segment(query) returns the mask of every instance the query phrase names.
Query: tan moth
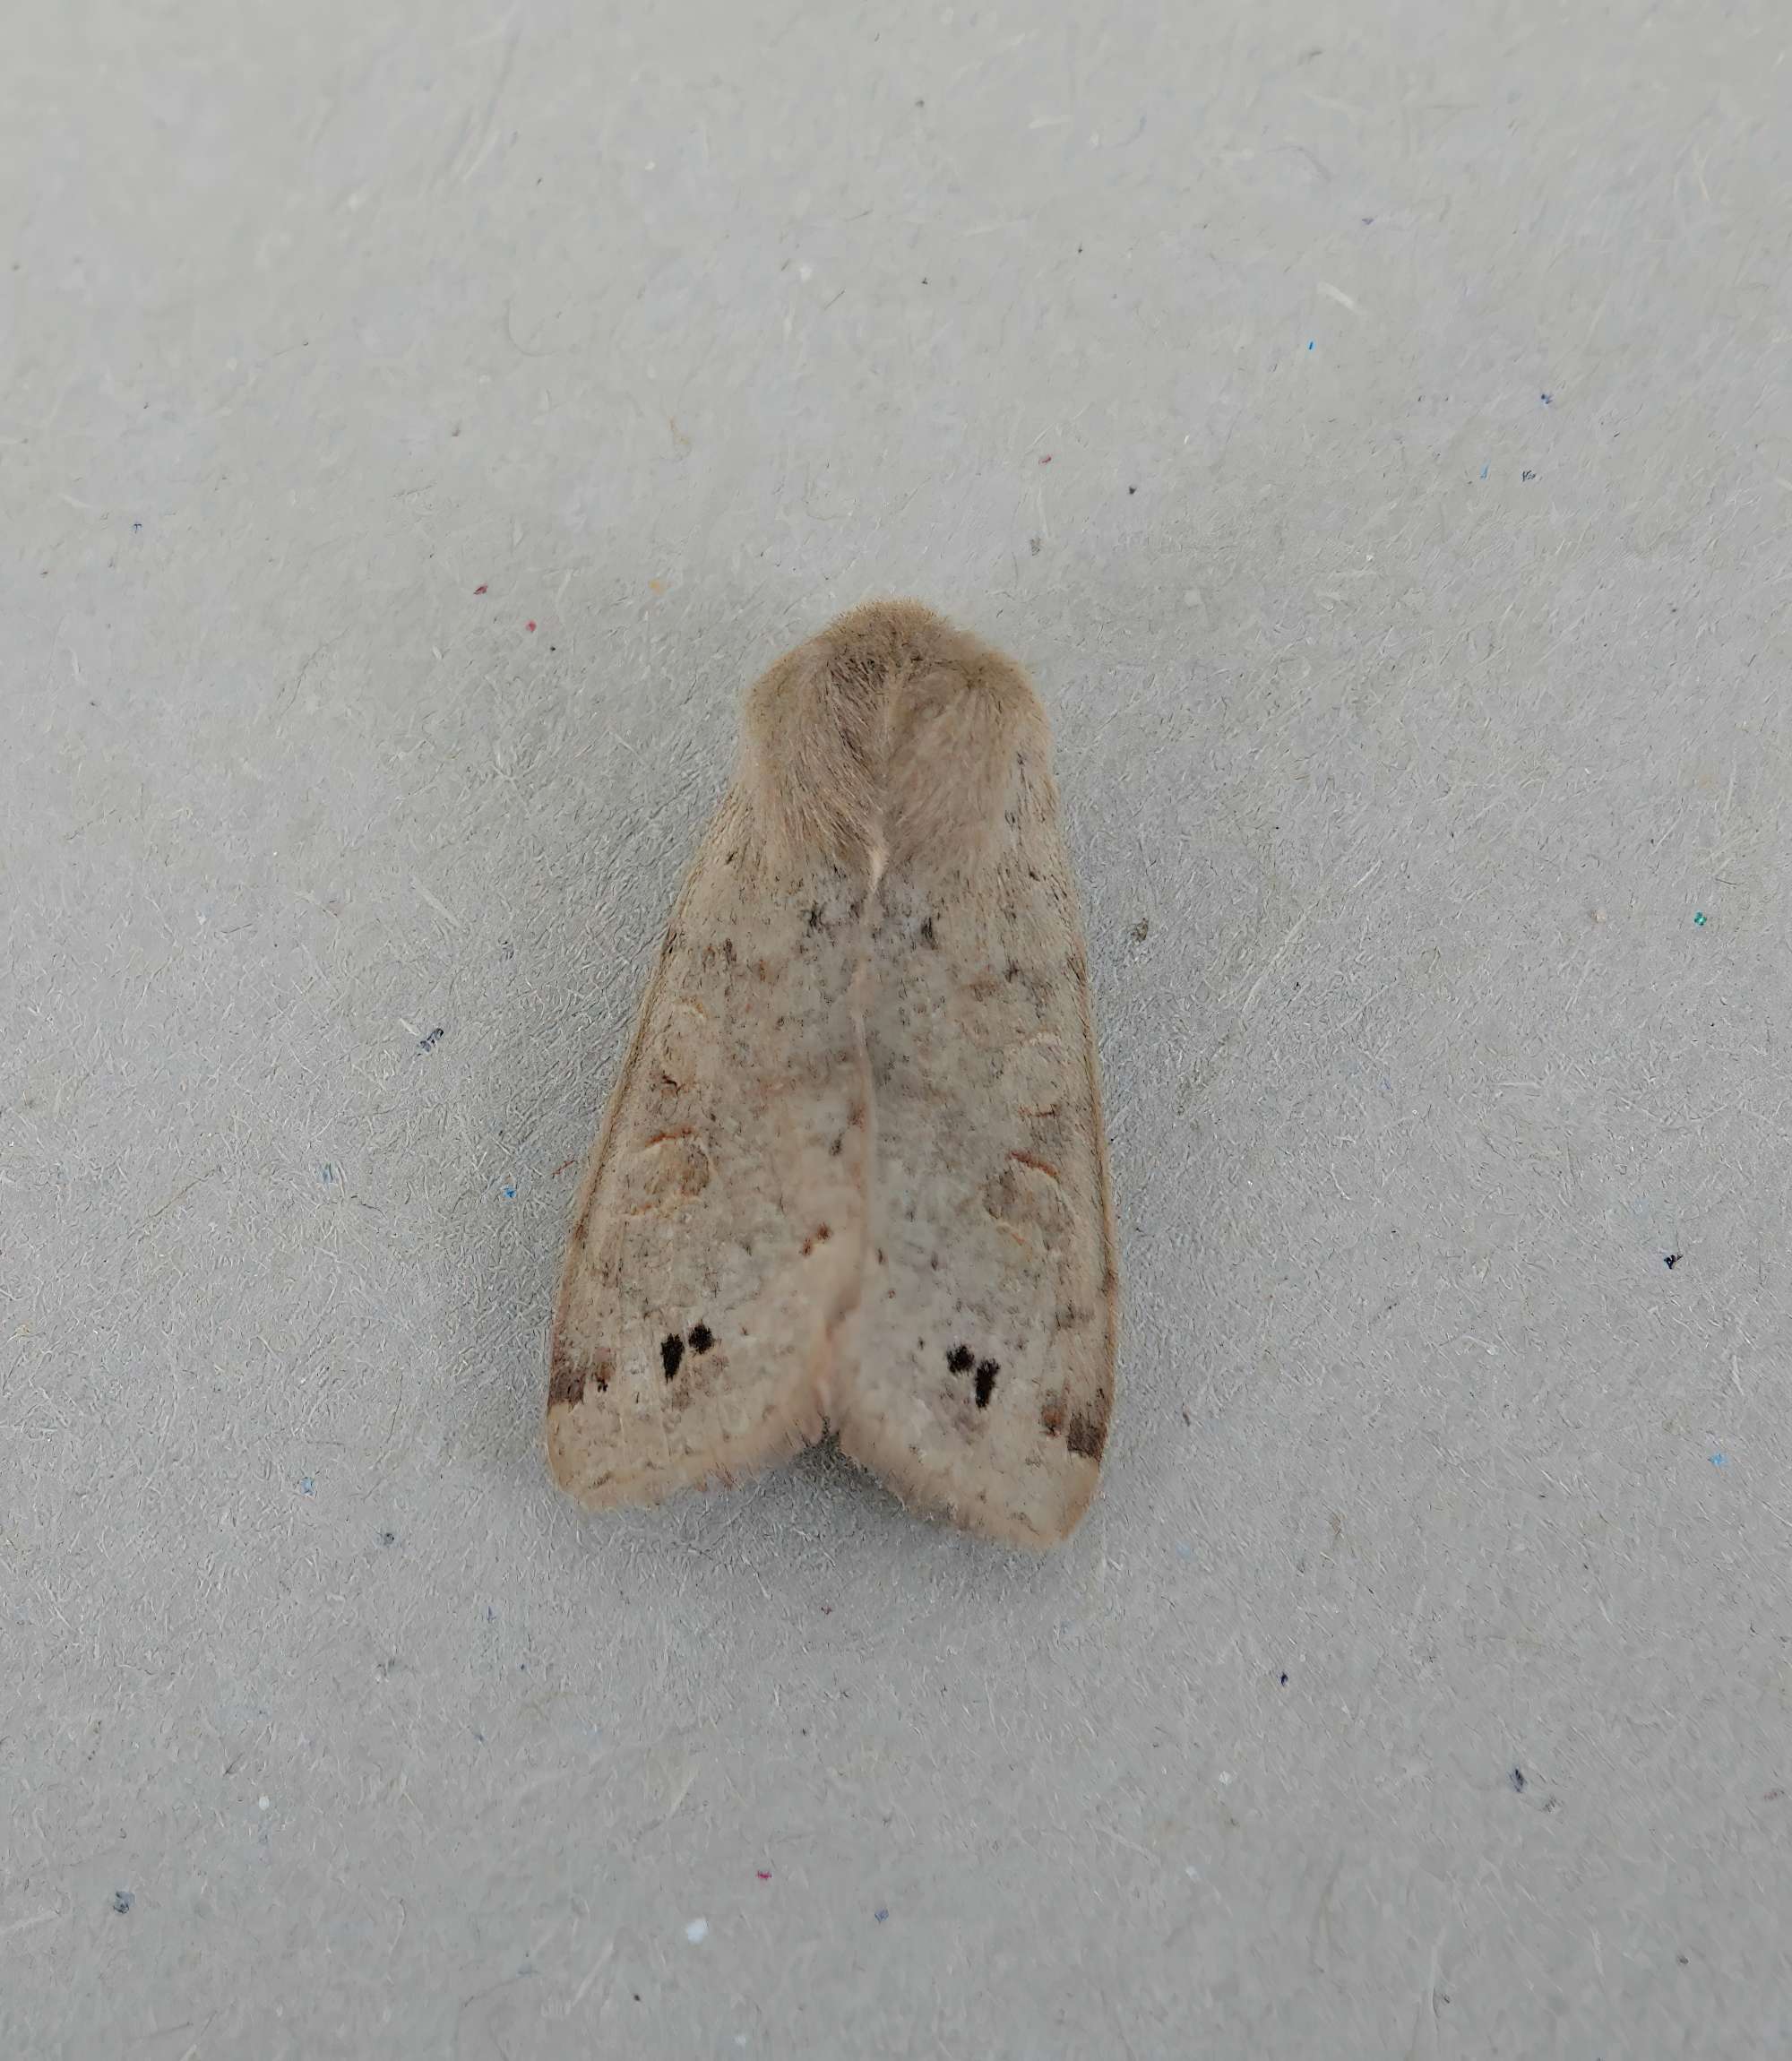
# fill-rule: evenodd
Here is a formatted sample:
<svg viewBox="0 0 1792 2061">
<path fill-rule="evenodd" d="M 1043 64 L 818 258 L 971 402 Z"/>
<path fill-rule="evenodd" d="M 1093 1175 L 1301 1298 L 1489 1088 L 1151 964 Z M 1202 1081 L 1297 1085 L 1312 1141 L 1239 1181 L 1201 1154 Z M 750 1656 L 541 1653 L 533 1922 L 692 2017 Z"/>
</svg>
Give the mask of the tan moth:
<svg viewBox="0 0 1792 2061">
<path fill-rule="evenodd" d="M 681 892 L 578 1198 L 555 1312 L 546 1436 L 554 1479 L 591 1508 L 652 1503 L 685 1488 L 724 1484 L 792 1454 L 827 1433 L 908 1504 L 1002 1542 L 1043 1548 L 1069 1535 L 1093 1496 L 1113 1399 L 1117 1315 L 1114 1234 L 1082 934 L 1058 819 L 1047 720 L 1030 684 L 1012 662 L 911 602 L 876 602 L 850 612 L 771 668 L 746 696 L 741 763 Z"/>
</svg>

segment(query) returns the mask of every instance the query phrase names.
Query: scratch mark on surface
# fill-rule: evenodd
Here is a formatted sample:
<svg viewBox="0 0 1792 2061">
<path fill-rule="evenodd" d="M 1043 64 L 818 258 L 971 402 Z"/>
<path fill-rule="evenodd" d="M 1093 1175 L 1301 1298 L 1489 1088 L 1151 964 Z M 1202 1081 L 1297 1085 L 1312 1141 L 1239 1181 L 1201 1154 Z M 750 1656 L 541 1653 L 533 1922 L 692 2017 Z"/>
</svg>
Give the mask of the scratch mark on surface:
<svg viewBox="0 0 1792 2061">
<path fill-rule="evenodd" d="M 413 884 L 420 897 L 452 926 L 457 928 L 461 927 L 461 919 L 440 901 L 422 882 L 419 876 L 413 874 Z"/>
<path fill-rule="evenodd" d="M 1413 2037 L 1408 2051 L 1408 2061 L 1435 2061 L 1439 2050 L 1436 1999 L 1442 1936 L 1431 1948 L 1427 1975 L 1419 1997 Z"/>
<path fill-rule="evenodd" d="M 498 133 L 495 124 L 495 116 L 509 80 L 521 39 L 521 31 L 508 35 L 495 82 L 488 97 L 479 127 L 481 141 L 476 154 L 460 175 L 459 183 L 465 184 L 474 176 L 489 154 Z M 454 156 L 461 156 L 469 139 L 465 128 L 457 144 Z"/>
<path fill-rule="evenodd" d="M 1240 1018 L 1247 1016 L 1262 986 L 1297 939 L 1325 897 L 1323 889 L 1309 902 L 1290 927 L 1278 948 L 1254 979 L 1240 1006 Z M 1378 858 L 1352 885 L 1348 892 L 1353 894 L 1366 885 L 1381 869 L 1383 861 Z"/>
<path fill-rule="evenodd" d="M 140 1237 L 152 1225 L 202 1183 L 216 1177 L 221 1170 L 221 1167 L 215 1167 L 192 1178 L 178 1188 L 145 1219 L 138 1231 Z"/>
<path fill-rule="evenodd" d="M 53 1909 L 21 1919 L 17 1919 L 4 1927 L 0 1927 L 0 1938 L 4 1938 L 31 1928 L 65 1914 Z"/>
<path fill-rule="evenodd" d="M 605 1946 L 593 1962 L 571 1998 L 567 2010 L 567 2016 L 581 2004 L 596 1979 L 607 1965 L 614 1954 L 615 1942 L 613 1937 Z"/>
</svg>

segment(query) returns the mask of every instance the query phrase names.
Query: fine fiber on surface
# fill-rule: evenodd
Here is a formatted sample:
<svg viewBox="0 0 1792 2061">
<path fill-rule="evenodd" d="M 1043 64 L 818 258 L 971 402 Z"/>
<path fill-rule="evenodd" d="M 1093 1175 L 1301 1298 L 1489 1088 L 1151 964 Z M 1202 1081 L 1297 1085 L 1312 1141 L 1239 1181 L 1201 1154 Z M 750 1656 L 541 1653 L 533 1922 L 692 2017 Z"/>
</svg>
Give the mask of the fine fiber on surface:
<svg viewBox="0 0 1792 2061">
<path fill-rule="evenodd" d="M 1792 61 L 1784 5 L 1350 0 L 1030 4 L 246 4 L 15 9 L 0 91 L 0 2056 L 37 2061 L 699 2057 L 1636 2061 L 1792 2049 Z M 684 874 L 730 786 L 744 686 L 845 610 L 908 594 L 1024 671 L 1047 715 L 1100 1064 L 1124 1315 L 1098 1493 L 1055 1551 L 1023 1553 L 916 1515 L 827 1441 L 717 1495 L 586 1512 L 543 1464 L 551 1313 L 581 1178 Z"/>
<path fill-rule="evenodd" d="M 912 603 L 871 603 L 849 613 L 770 669 L 747 698 L 742 763 L 681 893 L 577 1202 L 550 1341 L 547 1445 L 554 1478 L 593 1509 L 659 1501 L 681 1488 L 725 1485 L 836 1432 L 841 1447 L 912 1505 L 1004 1544 L 1047 1547 L 1069 1535 L 1093 1496 L 1113 1399 L 1117 1275 L 1083 942 L 1059 826 L 1047 721 L 1030 685 L 1012 663 Z"/>
</svg>

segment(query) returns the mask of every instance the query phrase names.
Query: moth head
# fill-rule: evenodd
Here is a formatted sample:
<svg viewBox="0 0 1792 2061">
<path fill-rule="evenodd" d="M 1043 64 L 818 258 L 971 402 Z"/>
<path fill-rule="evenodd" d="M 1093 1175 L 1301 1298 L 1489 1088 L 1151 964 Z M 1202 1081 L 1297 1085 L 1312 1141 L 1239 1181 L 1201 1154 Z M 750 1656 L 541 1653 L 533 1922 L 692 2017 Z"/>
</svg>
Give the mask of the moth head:
<svg viewBox="0 0 1792 2061">
<path fill-rule="evenodd" d="M 749 692 L 744 727 L 744 780 L 774 845 L 785 856 L 819 849 L 850 865 L 885 850 L 895 862 L 927 857 L 959 865 L 977 858 L 995 831 L 1019 775 L 1048 786 L 1048 737 L 1043 713 L 1026 676 L 1009 660 L 911 601 L 876 601 L 849 612 L 776 664 Z"/>
</svg>

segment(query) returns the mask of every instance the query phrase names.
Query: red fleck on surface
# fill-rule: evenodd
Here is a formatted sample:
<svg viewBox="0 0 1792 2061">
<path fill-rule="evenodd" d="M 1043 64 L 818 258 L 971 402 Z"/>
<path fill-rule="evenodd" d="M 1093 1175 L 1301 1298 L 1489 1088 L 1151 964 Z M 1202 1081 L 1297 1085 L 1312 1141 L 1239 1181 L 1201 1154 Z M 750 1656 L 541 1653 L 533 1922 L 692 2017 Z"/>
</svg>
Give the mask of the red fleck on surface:
<svg viewBox="0 0 1792 2061">
<path fill-rule="evenodd" d="M 482 583 L 474 590 L 475 595 L 485 595 L 487 591 L 487 584 Z"/>
<path fill-rule="evenodd" d="M 1053 454 L 1045 454 L 1039 458 L 1038 462 L 1040 466 L 1046 466 L 1052 462 Z"/>
<path fill-rule="evenodd" d="M 576 1163 L 576 1160 L 569 1158 L 554 1169 L 554 1174 L 549 1177 L 556 1177 Z"/>
<path fill-rule="evenodd" d="M 757 1879 L 762 1882 L 771 1880 L 771 1873 L 768 1870 L 756 1870 Z"/>
<path fill-rule="evenodd" d="M 537 627 L 536 621 L 530 620 L 526 625 L 527 631 L 533 633 Z"/>
</svg>

